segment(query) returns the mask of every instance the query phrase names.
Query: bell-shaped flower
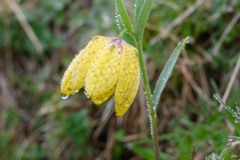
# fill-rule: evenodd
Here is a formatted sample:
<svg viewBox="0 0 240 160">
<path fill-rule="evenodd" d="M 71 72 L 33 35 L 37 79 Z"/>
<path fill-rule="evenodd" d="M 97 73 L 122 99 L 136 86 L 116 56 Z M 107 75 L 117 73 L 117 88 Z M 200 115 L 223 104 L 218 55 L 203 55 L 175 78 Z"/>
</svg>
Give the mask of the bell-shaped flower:
<svg viewBox="0 0 240 160">
<path fill-rule="evenodd" d="M 115 92 L 114 98 L 116 115 L 121 117 L 126 112 L 132 103 L 136 95 L 139 85 L 140 79 L 140 75 L 138 57 L 138 53 L 137 49 L 127 43 L 123 40 L 117 37 L 111 37 L 95 36 L 88 44 L 73 60 L 67 69 L 62 79 L 61 86 L 61 91 L 63 98 L 71 94 L 78 92 L 78 90 L 84 86 L 85 90 L 85 94 L 92 99 L 95 104 L 100 104 L 106 101 Z"/>
</svg>

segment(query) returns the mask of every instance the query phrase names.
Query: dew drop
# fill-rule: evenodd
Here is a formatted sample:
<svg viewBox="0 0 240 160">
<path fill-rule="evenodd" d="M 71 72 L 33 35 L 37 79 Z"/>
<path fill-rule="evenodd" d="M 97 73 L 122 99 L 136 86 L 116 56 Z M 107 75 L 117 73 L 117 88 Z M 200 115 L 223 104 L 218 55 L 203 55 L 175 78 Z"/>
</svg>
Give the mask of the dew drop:
<svg viewBox="0 0 240 160">
<path fill-rule="evenodd" d="M 167 78 L 163 77 L 162 80 L 164 83 L 166 82 Z"/>
<path fill-rule="evenodd" d="M 233 110 L 233 117 L 237 117 L 238 116 L 237 112 L 234 112 Z"/>
<path fill-rule="evenodd" d="M 231 158 L 237 158 L 237 156 L 235 155 L 231 155 Z"/>
<path fill-rule="evenodd" d="M 238 124 L 236 123 L 238 123 L 240 122 L 236 119 L 235 118 L 234 123 Z"/>
<path fill-rule="evenodd" d="M 219 158 L 218 154 L 214 153 L 213 153 L 208 157 L 211 159 L 215 159 L 213 160 L 217 159 L 215 160 L 219 159 Z"/>
<path fill-rule="evenodd" d="M 229 136 L 227 140 L 228 142 L 232 142 L 233 141 L 233 137 L 231 136 Z"/>
<path fill-rule="evenodd" d="M 237 114 L 240 114 L 240 105 L 239 107 L 238 103 L 234 104 L 236 105 L 236 108 Z"/>
<path fill-rule="evenodd" d="M 61 94 L 61 98 L 63 99 L 67 99 L 69 96 L 70 95 Z"/>
<path fill-rule="evenodd" d="M 217 93 L 213 95 L 214 98 L 219 101 L 221 99 L 219 94 Z"/>
<path fill-rule="evenodd" d="M 151 116 L 149 104 L 147 102 L 148 110 L 147 108 L 148 112 L 148 115 L 150 123 L 150 133 L 152 137 L 153 135 L 153 133 L 152 122 L 153 124 L 152 120 L 152 116 Z"/>
</svg>

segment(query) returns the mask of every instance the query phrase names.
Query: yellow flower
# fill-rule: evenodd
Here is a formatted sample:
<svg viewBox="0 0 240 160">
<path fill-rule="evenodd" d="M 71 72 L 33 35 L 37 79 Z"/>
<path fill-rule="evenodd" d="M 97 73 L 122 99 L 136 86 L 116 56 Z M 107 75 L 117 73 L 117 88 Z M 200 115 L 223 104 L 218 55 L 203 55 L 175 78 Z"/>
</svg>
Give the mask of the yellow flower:
<svg viewBox="0 0 240 160">
<path fill-rule="evenodd" d="M 139 85 L 140 79 L 140 75 L 138 59 L 137 55 L 138 53 L 137 49 L 127 43 L 121 39 L 116 37 L 111 37 L 95 36 L 88 44 L 73 60 L 69 66 L 64 74 L 62 81 L 61 90 L 62 95 L 65 96 L 78 92 L 78 90 L 84 86 L 85 90 L 85 94 L 92 99 L 95 104 L 100 104 L 104 102 L 115 92 L 115 98 L 114 96 L 116 116 L 122 116 L 126 112 L 132 103 L 136 95 Z"/>
</svg>

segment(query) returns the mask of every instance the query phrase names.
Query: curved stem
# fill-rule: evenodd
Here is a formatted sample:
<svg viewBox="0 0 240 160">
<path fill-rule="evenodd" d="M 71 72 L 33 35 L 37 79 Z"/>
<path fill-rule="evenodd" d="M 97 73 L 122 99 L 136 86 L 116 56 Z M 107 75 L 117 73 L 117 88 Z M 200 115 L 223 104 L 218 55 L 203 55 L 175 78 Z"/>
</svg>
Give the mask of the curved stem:
<svg viewBox="0 0 240 160">
<path fill-rule="evenodd" d="M 152 96 L 150 88 L 148 76 L 144 60 L 142 45 L 142 42 L 138 42 L 139 59 L 140 66 L 141 72 L 142 73 L 141 76 L 143 83 L 145 91 L 146 98 L 148 106 L 149 116 L 151 133 L 153 141 L 154 150 L 155 154 L 155 159 L 158 160 L 159 160 L 160 156 L 158 143 L 157 134 L 157 116 L 156 111 L 153 107 L 153 103 Z"/>
</svg>

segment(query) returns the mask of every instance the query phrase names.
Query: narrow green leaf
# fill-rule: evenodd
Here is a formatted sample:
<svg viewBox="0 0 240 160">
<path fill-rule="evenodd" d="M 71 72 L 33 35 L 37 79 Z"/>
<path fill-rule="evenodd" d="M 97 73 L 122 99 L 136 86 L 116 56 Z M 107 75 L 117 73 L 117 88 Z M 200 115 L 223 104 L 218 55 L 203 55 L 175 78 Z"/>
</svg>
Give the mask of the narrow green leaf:
<svg viewBox="0 0 240 160">
<path fill-rule="evenodd" d="M 146 3 L 142 4 L 139 3 L 143 1 L 141 0 L 135 5 L 140 5 L 138 6 L 139 8 L 141 4 L 142 6 L 142 8 L 140 9 L 138 9 L 139 14 L 137 16 L 136 22 L 134 28 L 136 38 L 138 42 L 141 42 L 143 37 L 145 27 L 148 17 L 150 13 L 153 1 L 154 0 L 145 0 L 145 2 Z"/>
<path fill-rule="evenodd" d="M 130 44 L 136 48 L 137 48 L 137 43 L 135 38 L 133 34 L 125 30 L 123 31 L 119 34 L 119 37 L 126 41 L 126 42 Z"/>
<path fill-rule="evenodd" d="M 156 109 L 161 96 L 163 90 L 169 78 L 174 66 L 175 65 L 178 58 L 182 50 L 188 42 L 189 41 L 189 37 L 187 37 L 181 41 L 174 50 L 172 54 L 166 63 L 165 66 L 162 71 L 157 81 L 154 91 L 153 96 L 153 100 L 154 108 Z"/>
<path fill-rule="evenodd" d="M 134 9 L 134 24 L 136 24 L 138 16 L 139 16 L 139 14 L 143 7 L 145 2 L 145 0 L 135 0 Z"/>
<path fill-rule="evenodd" d="M 124 25 L 127 30 L 128 31 L 132 33 L 133 33 L 133 30 L 131 21 L 129 16 L 126 10 L 122 0 L 115 0 L 115 3 L 116 9 L 119 14 L 122 21 Z"/>
</svg>

